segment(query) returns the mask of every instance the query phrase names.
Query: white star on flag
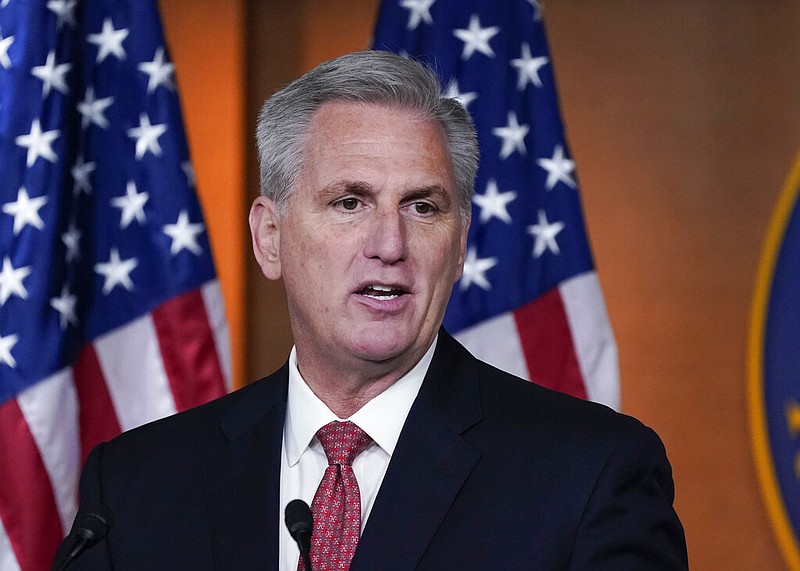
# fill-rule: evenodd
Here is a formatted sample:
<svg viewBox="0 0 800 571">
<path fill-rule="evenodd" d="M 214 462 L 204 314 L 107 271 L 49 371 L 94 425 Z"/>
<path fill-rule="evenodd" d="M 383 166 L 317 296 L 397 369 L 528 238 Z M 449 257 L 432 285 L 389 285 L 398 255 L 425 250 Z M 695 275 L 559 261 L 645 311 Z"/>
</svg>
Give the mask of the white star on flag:
<svg viewBox="0 0 800 571">
<path fill-rule="evenodd" d="M 149 198 L 149 192 L 144 192 L 138 193 L 134 181 L 128 181 L 126 189 L 126 195 L 114 198 L 110 201 L 113 206 L 121 210 L 120 229 L 126 229 L 135 218 L 141 224 L 146 223 L 146 217 L 143 209 Z"/>
<path fill-rule="evenodd" d="M 457 38 L 464 42 L 464 45 L 461 58 L 467 61 L 476 50 L 489 57 L 496 56 L 488 41 L 500 32 L 500 28 L 496 26 L 481 28 L 479 17 L 477 14 L 473 14 L 470 19 L 469 26 L 467 29 L 457 29 L 452 32 Z"/>
<path fill-rule="evenodd" d="M 44 223 L 38 212 L 49 200 L 46 196 L 30 198 L 25 187 L 20 187 L 16 201 L 5 203 L 2 208 L 3 212 L 14 216 L 13 229 L 14 235 L 18 235 L 26 225 L 31 225 L 38 229 L 44 228 Z"/>
<path fill-rule="evenodd" d="M 473 197 L 473 202 L 479 206 L 481 210 L 480 215 L 480 223 L 487 223 L 492 217 L 496 217 L 508 224 L 512 224 L 512 219 L 508 212 L 507 207 L 509 203 L 516 199 L 517 195 L 514 191 L 500 193 L 495 179 L 490 179 L 487 184 L 485 193 L 482 195 L 476 193 Z"/>
<path fill-rule="evenodd" d="M 446 90 L 446 97 L 456 99 L 465 109 L 468 108 L 469 104 L 475 100 L 479 95 L 475 92 L 462 93 L 460 90 L 457 79 L 453 78 L 449 83 Z"/>
<path fill-rule="evenodd" d="M 85 128 L 92 123 L 104 129 L 108 128 L 109 124 L 103 112 L 112 104 L 115 98 L 111 97 L 100 99 L 95 99 L 94 87 L 89 87 L 86 89 L 84 101 L 77 104 L 77 108 L 82 116 L 81 126 Z"/>
<path fill-rule="evenodd" d="M 98 52 L 96 62 L 100 63 L 104 61 L 108 55 L 114 55 L 117 59 L 122 60 L 126 59 L 126 53 L 121 43 L 128 37 L 129 29 L 115 29 L 111 18 L 106 18 L 103 23 L 102 32 L 95 34 L 88 34 L 87 41 L 98 46 Z"/>
<path fill-rule="evenodd" d="M 57 28 L 59 31 L 66 22 L 72 29 L 77 28 L 74 11 L 78 0 L 50 0 L 46 5 L 47 8 L 57 15 Z"/>
<path fill-rule="evenodd" d="M 401 0 L 400 5 L 404 8 L 409 10 L 409 17 L 407 27 L 408 30 L 415 30 L 421 21 L 423 21 L 427 24 L 432 24 L 433 22 L 429 9 L 436 0 Z"/>
<path fill-rule="evenodd" d="M 161 84 L 173 92 L 175 89 L 175 85 L 173 80 L 174 64 L 164 61 L 165 52 L 163 48 L 158 48 L 155 53 L 153 61 L 138 64 L 138 69 L 148 75 L 148 82 L 147 93 L 153 93 Z"/>
<path fill-rule="evenodd" d="M 515 150 L 524 156 L 528 152 L 524 140 L 529 131 L 529 127 L 527 124 L 519 125 L 516 113 L 513 111 L 508 111 L 508 124 L 504 127 L 493 128 L 492 133 L 496 136 L 502 139 L 502 147 L 499 155 L 501 159 L 507 159 Z"/>
<path fill-rule="evenodd" d="M 106 295 L 112 291 L 116 286 L 120 285 L 129 291 L 133 289 L 134 285 L 130 278 L 130 274 L 138 265 L 138 261 L 135 257 L 125 260 L 121 260 L 118 249 L 113 247 L 110 252 L 110 257 L 108 262 L 95 264 L 94 268 L 97 273 L 102 275 L 105 279 L 102 291 Z"/>
<path fill-rule="evenodd" d="M 28 148 L 26 166 L 31 167 L 38 157 L 42 157 L 51 162 L 56 163 L 58 159 L 58 155 L 54 152 L 51 145 L 55 139 L 59 137 L 60 131 L 57 129 L 45 132 L 42 132 L 39 119 L 34 119 L 29 134 L 16 137 L 15 142 L 19 146 Z"/>
<path fill-rule="evenodd" d="M 94 162 L 85 163 L 82 155 L 79 155 L 74 166 L 70 170 L 74 180 L 74 194 L 77 195 L 83 192 L 88 195 L 92 194 L 92 188 L 89 176 L 96 170 L 96 163 Z"/>
<path fill-rule="evenodd" d="M 561 221 L 550 223 L 544 210 L 538 210 L 538 223 L 527 227 L 528 233 L 535 237 L 535 242 L 533 254 L 534 258 L 539 258 L 547 250 L 557 255 L 561 252 L 555 237 L 564 229 L 565 225 Z"/>
<path fill-rule="evenodd" d="M 0 271 L 0 306 L 4 304 L 13 294 L 23 299 L 28 299 L 28 293 L 22 282 L 27 277 L 31 274 L 31 266 L 14 268 L 9 257 L 5 257 L 3 263 L 2 271 Z"/>
<path fill-rule="evenodd" d="M 161 155 L 162 151 L 157 139 L 167 131 L 167 125 L 163 124 L 151 125 L 149 118 L 146 113 L 140 113 L 140 123 L 139 127 L 130 129 L 127 132 L 128 136 L 136 139 L 136 160 L 141 159 L 148 151 L 157 156 Z"/>
<path fill-rule="evenodd" d="M 66 261 L 69 262 L 75 260 L 80 259 L 80 240 L 82 233 L 76 226 L 74 221 L 71 221 L 68 229 L 61 237 L 61 239 L 67 249 L 66 254 Z"/>
<path fill-rule="evenodd" d="M 522 54 L 520 58 L 511 60 L 510 64 L 518 70 L 518 82 L 517 89 L 523 91 L 529 82 L 533 83 L 537 88 L 541 88 L 543 85 L 538 73 L 540 68 L 549 63 L 549 58 L 544 56 L 538 57 L 532 57 L 528 43 L 523 43 L 521 48 Z"/>
<path fill-rule="evenodd" d="M 36 66 L 31 69 L 31 74 L 43 81 L 42 98 L 45 99 L 53 88 L 63 94 L 69 94 L 69 88 L 65 79 L 65 75 L 72 67 L 71 63 L 56 64 L 55 59 L 55 50 L 51 50 L 48 55 L 45 64 L 41 66 Z"/>
<path fill-rule="evenodd" d="M 574 170 L 575 166 L 574 162 L 564 157 L 564 148 L 560 144 L 555 147 L 552 158 L 540 158 L 535 162 L 549 173 L 546 182 L 546 190 L 552 190 L 559 181 L 564 183 L 572 188 L 576 188 L 576 183 L 571 174 Z"/>
<path fill-rule="evenodd" d="M 8 50 L 15 40 L 15 36 L 4 37 L 0 29 L 0 65 L 5 69 L 9 69 L 11 65 L 10 59 L 8 55 Z"/>
<path fill-rule="evenodd" d="M 204 231 L 204 225 L 200 223 L 190 223 L 187 211 L 182 209 L 175 224 L 165 224 L 162 231 L 169 236 L 172 240 L 170 251 L 171 255 L 177 255 L 181 250 L 187 249 L 197 255 L 201 255 L 203 251 L 197 241 L 197 236 Z"/>
<path fill-rule="evenodd" d="M 78 325 L 78 319 L 75 310 L 77 300 L 77 296 L 71 294 L 67 285 L 64 285 L 61 292 L 60 296 L 52 298 L 50 302 L 51 307 L 59 313 L 61 330 L 65 330 L 69 324 L 76 326 Z"/>
<path fill-rule="evenodd" d="M 460 283 L 461 290 L 464 291 L 474 284 L 487 291 L 491 289 L 491 284 L 486 277 L 486 272 L 497 264 L 497 258 L 478 258 L 475 246 L 469 246 L 464 263 L 463 271 Z"/>
<path fill-rule="evenodd" d="M 16 368 L 17 363 L 11 353 L 11 351 L 18 342 L 18 336 L 14 334 L 6 336 L 0 336 L 0 362 L 12 368 Z"/>
</svg>

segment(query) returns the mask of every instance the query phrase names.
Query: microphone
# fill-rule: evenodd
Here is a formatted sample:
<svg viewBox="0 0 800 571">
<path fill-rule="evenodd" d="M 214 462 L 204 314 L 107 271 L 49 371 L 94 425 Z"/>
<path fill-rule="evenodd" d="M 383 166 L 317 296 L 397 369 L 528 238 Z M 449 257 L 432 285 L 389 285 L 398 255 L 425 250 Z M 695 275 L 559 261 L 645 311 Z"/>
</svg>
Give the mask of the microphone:
<svg viewBox="0 0 800 571">
<path fill-rule="evenodd" d="M 63 571 L 78 557 L 87 550 L 101 541 L 108 533 L 114 523 L 114 518 L 110 509 L 103 505 L 97 505 L 83 515 L 78 524 L 70 535 L 70 540 L 61 564 L 57 567 L 58 571 Z"/>
<path fill-rule="evenodd" d="M 304 562 L 306 571 L 312 571 L 310 558 L 311 540 L 311 536 L 313 532 L 313 516 L 307 503 L 299 499 L 295 499 L 288 503 L 285 509 L 285 523 L 291 535 L 297 544 Z"/>
</svg>

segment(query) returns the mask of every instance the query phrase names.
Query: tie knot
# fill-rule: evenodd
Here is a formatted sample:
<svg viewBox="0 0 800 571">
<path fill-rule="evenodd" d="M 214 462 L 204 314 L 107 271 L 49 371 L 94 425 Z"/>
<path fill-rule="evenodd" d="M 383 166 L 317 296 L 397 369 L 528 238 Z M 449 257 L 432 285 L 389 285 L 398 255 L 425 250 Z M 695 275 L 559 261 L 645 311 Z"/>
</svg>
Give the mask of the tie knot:
<svg viewBox="0 0 800 571">
<path fill-rule="evenodd" d="M 322 445 L 328 459 L 329 464 L 351 465 L 353 460 L 372 442 L 371 437 L 355 424 L 350 421 L 343 422 L 333 421 L 320 428 L 317 433 L 317 437 Z"/>
</svg>

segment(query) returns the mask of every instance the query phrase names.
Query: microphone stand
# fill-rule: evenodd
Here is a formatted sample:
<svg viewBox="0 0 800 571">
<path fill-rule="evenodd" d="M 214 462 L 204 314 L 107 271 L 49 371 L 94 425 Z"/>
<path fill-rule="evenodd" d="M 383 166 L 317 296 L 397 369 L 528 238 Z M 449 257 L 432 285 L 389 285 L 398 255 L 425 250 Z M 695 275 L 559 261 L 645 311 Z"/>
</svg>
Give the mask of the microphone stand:
<svg viewBox="0 0 800 571">
<path fill-rule="evenodd" d="M 286 525 L 291 535 L 297 543 L 303 563 L 305 567 L 305 571 L 312 571 L 310 554 L 311 544 L 311 536 L 313 532 L 313 517 L 308 504 L 301 500 L 295 499 L 288 503 L 285 509 L 285 519 Z"/>
</svg>

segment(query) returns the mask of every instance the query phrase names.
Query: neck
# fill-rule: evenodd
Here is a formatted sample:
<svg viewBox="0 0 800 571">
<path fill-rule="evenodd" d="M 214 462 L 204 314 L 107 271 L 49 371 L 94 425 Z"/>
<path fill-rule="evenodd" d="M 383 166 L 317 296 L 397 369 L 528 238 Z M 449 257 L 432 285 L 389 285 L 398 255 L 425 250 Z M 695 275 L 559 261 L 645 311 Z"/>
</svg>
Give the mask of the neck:
<svg viewBox="0 0 800 571">
<path fill-rule="evenodd" d="M 392 385 L 398 379 L 377 380 L 365 385 L 345 387 L 340 384 L 337 386 L 330 383 L 316 383 L 312 381 L 305 381 L 318 398 L 339 418 L 346 419 L 350 417 L 359 410 L 372 399 Z M 301 369 L 301 375 L 306 378 Z"/>
<path fill-rule="evenodd" d="M 297 367 L 304 381 L 321 401 L 340 418 L 349 418 L 373 398 L 380 394 L 412 369 L 422 356 L 412 361 L 384 363 L 361 363 L 355 367 L 333 367 L 328 363 L 319 363 L 312 358 L 308 358 L 297 347 Z"/>
</svg>

